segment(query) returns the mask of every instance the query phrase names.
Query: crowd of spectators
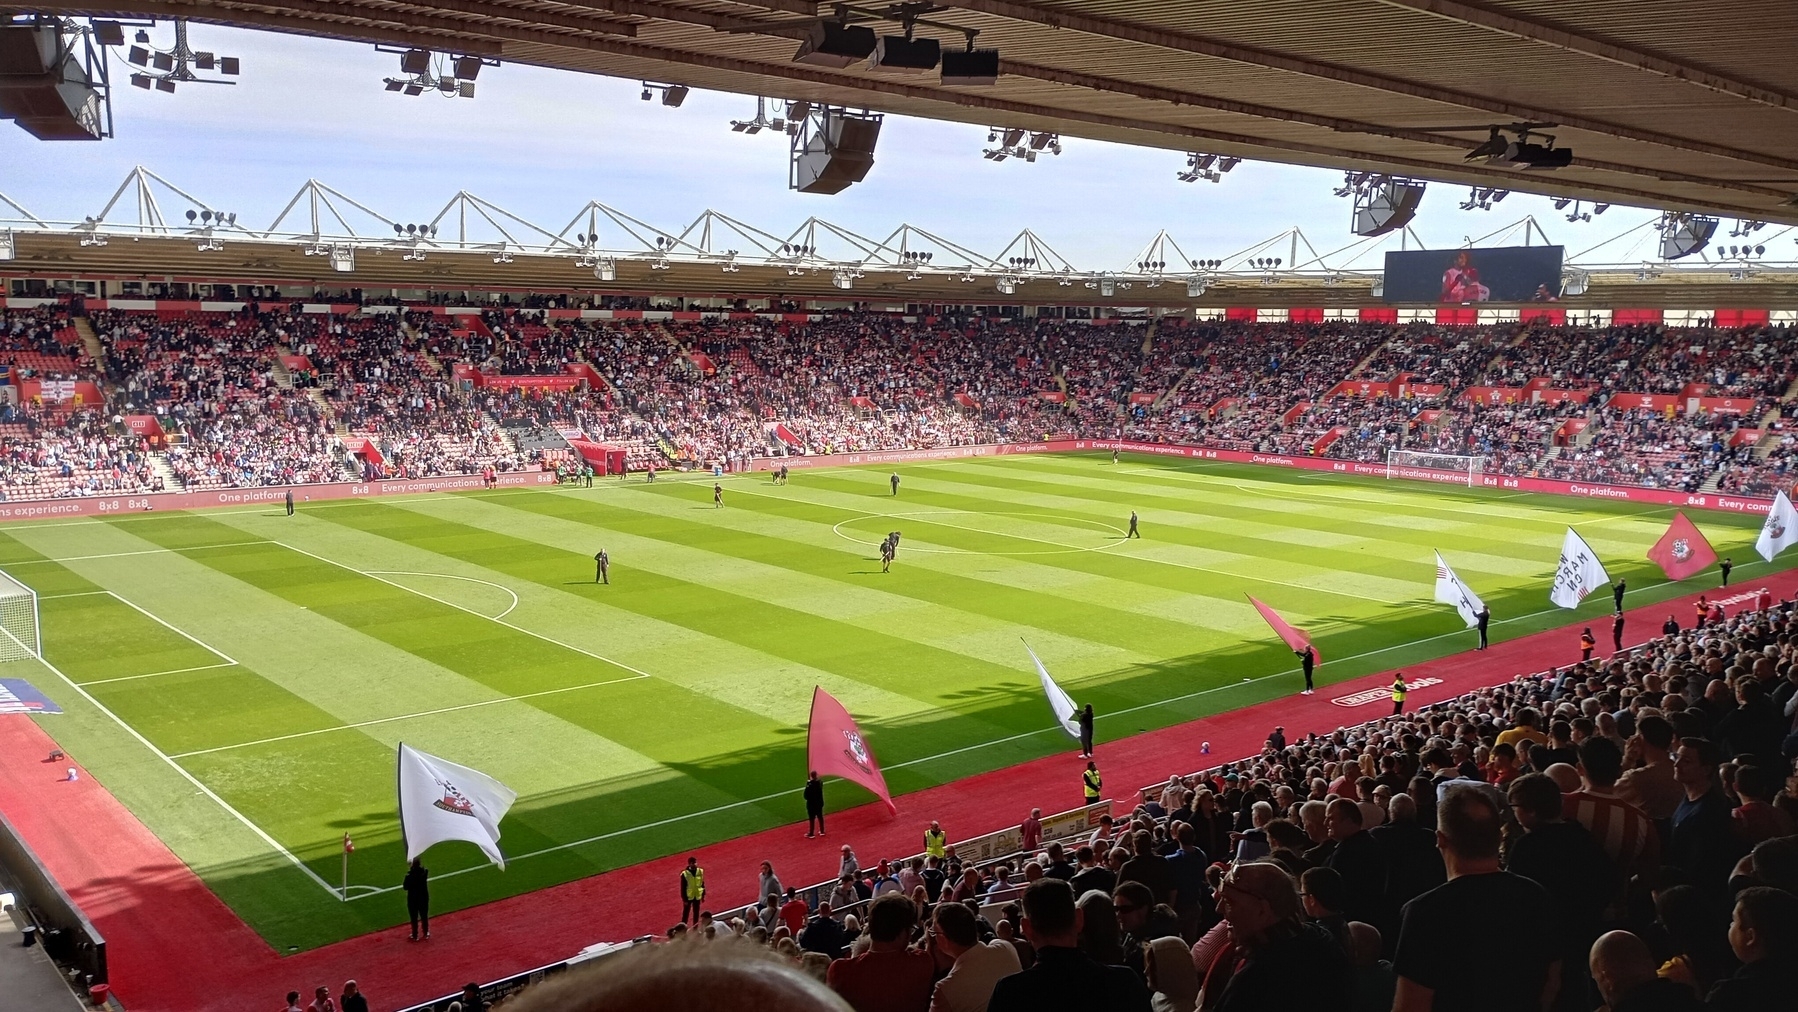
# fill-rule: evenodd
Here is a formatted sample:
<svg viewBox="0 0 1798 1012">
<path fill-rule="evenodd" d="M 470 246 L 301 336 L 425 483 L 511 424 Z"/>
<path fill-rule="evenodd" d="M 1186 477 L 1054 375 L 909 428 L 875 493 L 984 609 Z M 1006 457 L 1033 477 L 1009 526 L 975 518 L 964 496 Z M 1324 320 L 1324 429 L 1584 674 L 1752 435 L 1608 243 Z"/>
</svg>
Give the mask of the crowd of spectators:
<svg viewBox="0 0 1798 1012">
<path fill-rule="evenodd" d="M 95 312 L 111 414 L 152 413 L 170 435 L 170 469 L 184 483 L 228 485 L 470 473 L 531 467 L 566 453 L 565 436 L 625 447 L 629 467 L 742 467 L 752 457 L 947 446 L 1077 435 L 1203 444 L 1224 449 L 1378 462 L 1396 448 L 1482 456 L 1487 472 L 1693 491 L 1706 487 L 1759 495 L 1787 485 L 1792 440 L 1776 417 L 1796 374 L 1784 330 L 1390 325 L 1351 323 L 1083 323 L 1050 319 L 959 317 L 910 322 L 885 314 L 845 313 L 804 320 L 744 316 L 698 320 L 551 320 L 542 309 L 497 308 L 451 315 L 419 310 L 332 316 L 274 307 L 230 313 Z M 0 355 L 73 349 L 66 309 L 9 310 L 0 325 Z M 1740 413 L 1609 408 L 1613 392 L 1744 398 Z M 1495 403 L 1460 396 L 1471 386 L 1539 387 L 1586 391 L 1570 401 Z M 473 371 L 496 377 L 557 376 L 576 390 L 475 385 Z M 39 432 L 63 428 L 63 412 L 35 410 Z M 132 466 L 109 487 L 129 488 Z M 1343 381 L 1376 385 L 1367 396 Z"/>
<path fill-rule="evenodd" d="M 1133 810 L 1089 835 L 1043 845 L 1038 811 L 1021 828 L 1025 851 L 984 865 L 941 855 L 863 863 L 844 845 L 838 884 L 810 905 L 763 863 L 759 902 L 669 930 L 670 943 L 605 965 L 554 992 L 565 1000 L 580 989 L 616 988 L 674 962 L 697 976 L 739 972 L 744 963 L 792 981 L 792 1008 L 895 1012 L 1064 1008 L 1169 1012 L 1318 1009 L 1371 1012 L 1466 1009 L 1773 1012 L 1798 999 L 1798 609 L 1790 600 L 1663 636 L 1640 648 L 1480 689 L 1442 704 L 1292 741 L 1276 727 L 1259 755 L 1144 788 Z M 589 1007 L 542 1004 L 527 991 L 518 1009 Z"/>
</svg>

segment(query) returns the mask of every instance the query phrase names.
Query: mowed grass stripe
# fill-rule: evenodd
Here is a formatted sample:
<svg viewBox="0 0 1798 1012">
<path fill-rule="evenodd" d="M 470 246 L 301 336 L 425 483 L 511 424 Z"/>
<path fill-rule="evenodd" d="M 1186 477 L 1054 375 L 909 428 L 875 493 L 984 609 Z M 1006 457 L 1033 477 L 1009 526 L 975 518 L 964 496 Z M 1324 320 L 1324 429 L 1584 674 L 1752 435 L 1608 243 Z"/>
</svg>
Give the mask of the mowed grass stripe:
<svg viewBox="0 0 1798 1012">
<path fill-rule="evenodd" d="M 1254 547 L 1266 554 L 1258 556 L 1217 549 L 1224 534 L 1154 526 L 1144 527 L 1158 536 L 1129 541 L 1102 552 L 1072 553 L 1055 564 L 1082 572 L 1141 583 L 1164 589 L 1202 594 L 1245 608 L 1244 593 L 1266 598 L 1282 591 L 1309 597 L 1337 597 L 1344 600 L 1320 605 L 1334 610 L 1347 601 L 1369 600 L 1396 604 L 1411 592 L 1413 584 L 1344 567 L 1367 552 L 1341 552 L 1291 543 L 1262 542 Z M 942 524 L 932 524 L 924 536 L 935 542 L 954 543 L 954 539 L 939 530 L 954 523 L 953 516 L 995 509 L 993 500 L 965 486 L 944 482 L 908 492 L 910 509 L 927 517 L 932 509 L 948 512 Z M 851 486 L 838 485 L 828 479 L 800 493 L 817 502 L 848 511 L 860 508 Z M 1036 506 L 1045 513 L 1062 513 L 1085 508 L 1096 518 L 1108 513 L 1065 497 L 1053 506 Z M 998 508 L 1024 504 L 1015 500 Z"/>
<path fill-rule="evenodd" d="M 1022 672 L 924 644 L 818 616 L 782 604 L 776 573 L 768 573 L 761 586 L 762 600 L 749 596 L 752 586 L 734 593 L 624 563 L 629 553 L 615 550 L 619 581 L 604 598 L 611 606 L 673 622 L 802 664 L 951 708 L 967 686 L 1021 678 Z M 483 528 L 443 518 L 450 514 L 507 530 L 528 530 L 518 515 L 566 503 L 580 511 L 582 504 L 551 496 L 497 500 L 501 505 L 474 497 L 464 501 L 411 504 L 402 507 L 371 505 L 368 511 L 334 511 L 329 520 L 378 532 L 404 530 L 454 557 L 458 539 Z M 592 564 L 585 553 L 518 537 L 490 533 L 489 567 L 517 578 L 562 583 L 569 572 Z M 966 735 L 978 740 L 1009 730 L 959 712 L 954 718 L 929 722 L 934 734 Z M 618 519 L 688 539 L 706 532 L 650 516 L 620 512 Z M 689 541 L 667 547 L 713 566 L 729 565 L 730 560 Z M 812 688 L 808 685 L 778 686 L 791 694 L 798 723 L 802 721 Z M 589 539 L 601 536 L 592 526 L 569 527 L 552 516 L 551 530 L 576 532 Z M 924 754 L 938 750 L 939 740 L 918 742 Z M 579 540 L 571 533 L 550 538 L 565 545 Z M 604 532 L 619 544 L 621 523 Z"/>
<path fill-rule="evenodd" d="M 511 623 L 628 664 L 701 694 L 766 718 L 781 727 L 804 719 L 803 703 L 780 702 L 770 687 L 789 680 L 795 687 L 795 699 L 820 682 L 851 706 L 863 705 L 874 712 L 915 712 L 933 708 L 930 704 L 835 677 L 832 673 L 773 657 L 674 624 L 617 609 L 605 602 L 609 596 L 629 591 L 596 588 L 587 571 L 565 581 L 523 581 L 465 559 L 442 554 L 407 539 L 404 528 L 380 533 L 330 522 L 304 511 L 292 520 L 230 517 L 232 525 L 263 527 L 272 536 L 334 559 L 355 559 L 359 568 L 387 571 L 389 580 L 494 612 L 510 607 L 513 594 L 519 604 L 506 617 Z M 404 510 L 391 514 L 400 528 L 410 523 Z"/>
</svg>

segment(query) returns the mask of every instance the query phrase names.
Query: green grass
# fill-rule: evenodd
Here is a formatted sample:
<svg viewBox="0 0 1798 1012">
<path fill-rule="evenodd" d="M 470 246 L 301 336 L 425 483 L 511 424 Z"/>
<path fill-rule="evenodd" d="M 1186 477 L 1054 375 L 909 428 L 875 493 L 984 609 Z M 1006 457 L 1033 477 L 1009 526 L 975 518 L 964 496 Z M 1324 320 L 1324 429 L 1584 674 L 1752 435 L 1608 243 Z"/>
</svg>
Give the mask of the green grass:
<svg viewBox="0 0 1798 1012">
<path fill-rule="evenodd" d="M 40 592 L 46 669 L 25 672 L 69 711 L 39 721 L 277 949 L 312 947 L 395 923 L 402 906 L 382 899 L 336 900 L 341 834 L 353 833 L 352 892 L 395 886 L 403 864 L 393 793 L 394 749 L 399 740 L 495 775 L 522 795 L 503 827 L 508 871 L 487 870 L 472 846 L 434 851 L 433 902 L 440 911 L 472 905 L 801 819 L 804 727 L 813 685 L 824 685 L 859 717 L 898 794 L 1038 757 L 1062 746 L 1017 638 L 1025 636 L 1072 695 L 1098 708 L 1100 739 L 1117 738 L 1294 691 L 1293 660 L 1245 601 L 1250 592 L 1317 637 L 1323 684 L 1466 649 L 1472 640 L 1450 609 L 1430 602 L 1434 547 L 1488 600 L 1498 640 L 1578 620 L 1545 598 L 1564 527 L 1575 523 L 1640 604 L 1679 594 L 1644 557 L 1672 510 L 1231 466 L 1065 454 L 904 466 L 901 497 L 887 495 L 887 467 L 797 472 L 785 488 L 753 476 L 725 479 L 727 508 L 712 508 L 709 480 L 319 503 L 288 519 L 276 508 L 144 515 L 0 526 L 0 566 Z M 1746 577 L 1756 517 L 1696 516 Z M 898 564 L 881 575 L 873 544 L 895 527 L 905 533 Z M 593 585 L 591 555 L 611 551 L 613 585 Z M 1141 512 L 1143 539 L 1119 539 L 1131 508 Z"/>
</svg>

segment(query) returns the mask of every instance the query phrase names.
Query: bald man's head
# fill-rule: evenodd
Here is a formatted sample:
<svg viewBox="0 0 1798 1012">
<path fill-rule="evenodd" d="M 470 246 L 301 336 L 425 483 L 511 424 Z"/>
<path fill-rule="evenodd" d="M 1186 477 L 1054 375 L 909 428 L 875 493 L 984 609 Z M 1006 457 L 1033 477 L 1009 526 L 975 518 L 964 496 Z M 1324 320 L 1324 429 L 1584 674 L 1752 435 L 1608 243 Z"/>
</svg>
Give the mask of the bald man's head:
<svg viewBox="0 0 1798 1012">
<path fill-rule="evenodd" d="M 687 941 L 641 946 L 566 973 L 526 991 L 508 1007 L 508 1012 L 850 1012 L 850 1007 L 824 985 L 765 948 L 733 939 L 709 942 Z"/>
<path fill-rule="evenodd" d="M 1601 936 L 1594 944 L 1590 952 L 1590 966 L 1592 975 L 1606 1004 L 1614 1006 L 1618 1000 L 1636 988 L 1656 979 L 1657 965 L 1647 944 L 1637 936 L 1627 931 L 1611 931 Z"/>
</svg>

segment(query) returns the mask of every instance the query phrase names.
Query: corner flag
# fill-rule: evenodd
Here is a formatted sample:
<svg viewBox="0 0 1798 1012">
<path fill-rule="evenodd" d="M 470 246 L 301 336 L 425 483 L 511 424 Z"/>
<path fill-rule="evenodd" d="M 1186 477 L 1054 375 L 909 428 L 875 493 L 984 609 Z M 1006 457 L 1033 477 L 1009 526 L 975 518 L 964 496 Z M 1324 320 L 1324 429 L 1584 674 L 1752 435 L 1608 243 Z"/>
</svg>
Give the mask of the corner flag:
<svg viewBox="0 0 1798 1012">
<path fill-rule="evenodd" d="M 854 720 L 840 702 L 820 687 L 815 687 L 808 730 L 808 766 L 822 775 L 834 775 L 867 788 L 885 802 L 890 812 L 896 809 L 874 757 Z"/>
<path fill-rule="evenodd" d="M 1668 529 L 1648 552 L 1647 557 L 1659 565 L 1669 580 L 1679 581 L 1706 570 L 1717 561 L 1717 556 L 1700 530 L 1681 511 L 1677 511 Z"/>
<path fill-rule="evenodd" d="M 1453 605 L 1469 629 L 1479 624 L 1476 615 L 1484 609 L 1483 601 L 1462 582 L 1437 551 L 1435 555 L 1436 560 L 1435 601 Z"/>
<path fill-rule="evenodd" d="M 1057 722 L 1064 731 L 1076 740 L 1080 739 L 1080 730 L 1078 721 L 1075 716 L 1077 708 L 1069 696 L 1055 683 L 1038 657 L 1025 641 L 1025 647 L 1039 675 L 1041 684 Z"/>
<path fill-rule="evenodd" d="M 1247 596 L 1250 602 L 1257 611 L 1288 647 L 1296 653 L 1301 653 L 1308 645 L 1313 651 L 1315 664 L 1322 665 L 1321 652 L 1317 651 L 1310 638 L 1305 632 L 1290 625 L 1269 607 L 1252 596 Z"/>
<path fill-rule="evenodd" d="M 1772 507 L 1765 521 L 1755 544 L 1755 550 L 1770 563 L 1779 552 L 1798 542 L 1798 513 L 1783 490 L 1777 493 Z"/>
<path fill-rule="evenodd" d="M 506 861 L 497 844 L 500 838 L 499 824 L 518 795 L 498 781 L 478 771 L 423 753 L 401 743 L 398 750 L 398 786 L 400 821 L 409 862 L 437 843 L 454 840 L 472 842 L 503 870 Z"/>
<path fill-rule="evenodd" d="M 1550 601 L 1561 608 L 1576 609 L 1583 599 L 1594 590 L 1611 582 L 1607 572 L 1594 551 L 1573 528 L 1569 527 L 1565 536 L 1557 569 L 1550 595 Z"/>
</svg>

